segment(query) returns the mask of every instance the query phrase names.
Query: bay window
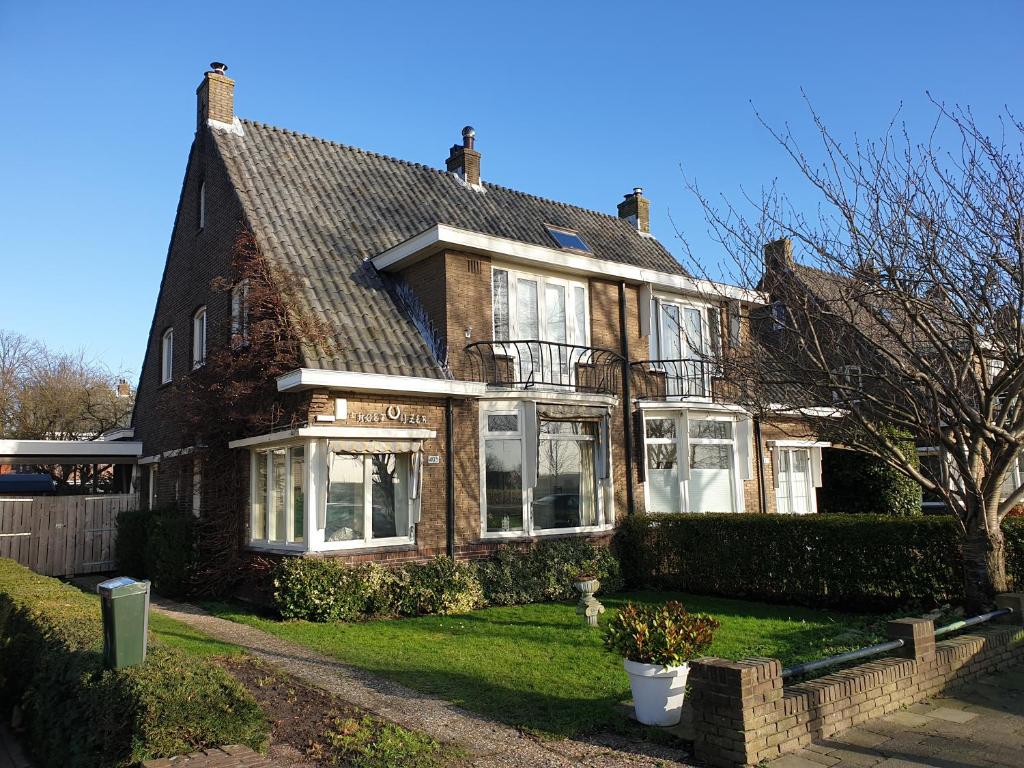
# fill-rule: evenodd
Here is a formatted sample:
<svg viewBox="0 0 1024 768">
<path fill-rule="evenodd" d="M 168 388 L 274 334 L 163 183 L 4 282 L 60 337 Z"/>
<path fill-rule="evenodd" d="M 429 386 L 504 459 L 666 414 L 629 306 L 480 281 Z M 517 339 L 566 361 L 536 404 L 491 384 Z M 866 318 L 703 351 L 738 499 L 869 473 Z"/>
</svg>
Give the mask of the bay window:
<svg viewBox="0 0 1024 768">
<path fill-rule="evenodd" d="M 482 407 L 481 428 L 482 523 L 484 536 L 527 535 L 596 529 L 607 524 L 610 516 L 604 496 L 611 479 L 608 445 L 608 413 L 606 409 L 590 407 L 546 406 L 531 401 L 512 404 L 498 403 Z"/>
<path fill-rule="evenodd" d="M 644 423 L 644 459 L 646 463 L 646 503 L 648 512 L 670 513 L 677 512 L 737 512 L 743 509 L 742 481 L 750 478 L 750 421 L 746 416 L 711 412 L 679 411 L 659 411 L 645 415 Z"/>
<path fill-rule="evenodd" d="M 410 512 L 410 454 L 349 454 L 331 451 L 328 458 L 328 487 L 324 530 L 325 542 L 353 542 L 366 545 L 375 545 L 414 540 Z"/>
<path fill-rule="evenodd" d="M 287 446 L 252 452 L 251 540 L 279 544 L 300 544 L 304 541 L 306 493 L 305 450 L 303 446 Z"/>
</svg>

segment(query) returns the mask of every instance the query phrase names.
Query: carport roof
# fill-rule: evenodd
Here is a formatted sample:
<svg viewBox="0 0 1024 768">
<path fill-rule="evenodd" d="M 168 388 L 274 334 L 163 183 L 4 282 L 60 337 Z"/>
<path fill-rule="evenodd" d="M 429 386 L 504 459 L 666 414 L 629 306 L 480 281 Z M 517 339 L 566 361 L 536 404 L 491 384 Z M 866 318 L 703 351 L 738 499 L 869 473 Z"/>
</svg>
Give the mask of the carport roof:
<svg viewBox="0 0 1024 768">
<path fill-rule="evenodd" d="M 0 463 L 13 464 L 135 464 L 142 455 L 142 443 L 137 441 L 84 441 L 62 440 L 0 440 Z"/>
</svg>

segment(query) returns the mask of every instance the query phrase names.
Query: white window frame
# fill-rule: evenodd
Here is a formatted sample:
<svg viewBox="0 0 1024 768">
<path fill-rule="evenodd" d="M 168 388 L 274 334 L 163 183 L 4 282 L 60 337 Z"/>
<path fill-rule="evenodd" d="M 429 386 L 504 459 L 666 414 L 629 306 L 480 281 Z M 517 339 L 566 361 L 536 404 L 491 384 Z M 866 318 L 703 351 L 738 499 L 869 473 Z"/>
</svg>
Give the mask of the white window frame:
<svg viewBox="0 0 1024 768">
<path fill-rule="evenodd" d="M 320 549 L 324 551 L 404 546 L 414 545 L 416 540 L 415 533 L 417 523 L 412 520 L 412 498 L 406 499 L 409 504 L 410 533 L 405 536 L 374 538 L 372 534 L 372 478 L 373 470 L 370 458 L 372 454 L 346 454 L 361 459 L 363 464 L 363 538 L 346 541 L 329 541 L 323 540 Z M 329 480 L 329 462 L 331 458 L 329 447 L 324 454 L 323 476 L 326 484 Z M 401 454 L 409 457 L 407 461 L 413 461 L 410 454 Z M 326 494 L 323 502 L 326 506 Z M 322 529 L 319 534 L 324 535 Z"/>
<path fill-rule="evenodd" d="M 688 298 L 659 293 L 654 296 L 654 306 L 652 328 L 649 341 L 649 356 L 652 361 L 658 361 L 679 359 L 671 357 L 666 349 L 665 310 L 667 306 L 678 308 L 681 332 L 686 333 L 685 314 L 687 310 L 696 311 L 700 317 L 701 327 L 701 351 L 695 356 L 691 353 L 681 359 L 689 359 L 704 361 L 706 374 L 704 378 L 705 395 L 691 394 L 667 395 L 673 399 L 680 399 L 704 401 L 712 400 L 711 367 L 711 358 L 720 351 L 721 339 L 719 339 L 719 349 L 716 353 L 710 329 L 709 316 L 713 310 L 718 312 L 720 329 L 721 310 L 717 304 L 692 300 Z M 682 337 L 679 343 L 682 347 Z"/>
<path fill-rule="evenodd" d="M 817 513 L 817 495 L 814 479 L 815 469 L 815 448 L 808 446 L 784 445 L 773 448 L 773 470 L 776 511 L 780 514 L 791 514 L 796 515 Z M 804 513 L 799 513 L 792 510 L 784 510 L 779 507 L 778 492 L 784 480 L 780 474 L 782 453 L 793 453 L 798 451 L 807 452 L 808 468 L 805 492 L 808 499 L 808 511 Z M 793 498 L 792 473 L 792 456 L 788 456 L 787 460 L 789 469 L 788 475 L 790 479 L 790 492 L 789 496 L 791 507 Z"/>
<path fill-rule="evenodd" d="M 249 537 L 249 545 L 254 547 L 305 551 L 309 535 L 310 505 L 310 488 L 311 474 L 309 470 L 309 451 L 308 442 L 294 442 L 261 446 L 250 451 Z M 271 456 L 277 450 L 285 450 L 285 538 L 281 540 L 277 539 L 270 539 L 270 520 L 273 513 L 271 502 L 274 485 L 273 464 Z M 304 528 L 302 541 L 295 541 L 292 469 L 291 449 L 304 448 L 304 465 L 303 465 L 305 496 L 303 506 L 303 516 Z M 259 460 L 266 463 L 267 488 L 263 503 L 263 525 L 264 537 L 259 539 L 252 536 L 257 524 L 256 511 L 257 468 Z"/>
<path fill-rule="evenodd" d="M 192 366 L 193 370 L 197 369 L 205 365 L 206 360 L 207 338 L 207 310 L 205 305 L 196 310 L 193 316 L 192 331 L 193 329 L 192 350 Z"/>
<path fill-rule="evenodd" d="M 730 460 L 733 481 L 731 485 L 733 513 L 741 513 L 745 511 L 744 479 L 746 459 L 756 447 L 742 446 L 741 441 L 750 439 L 749 430 L 741 429 L 741 422 L 749 418 L 746 414 L 695 409 L 644 409 L 643 414 L 643 455 L 645 478 L 647 471 L 648 444 L 665 444 L 671 442 L 672 438 L 648 438 L 646 423 L 648 419 L 674 419 L 676 423 L 676 444 L 679 485 L 680 512 L 690 513 L 689 475 L 690 471 L 690 444 L 732 445 Z M 689 424 L 691 420 L 725 421 L 731 423 L 732 437 L 728 439 L 708 438 L 694 438 L 689 436 Z M 650 497 L 645 479 L 645 511 L 652 514 L 661 514 L 650 509 Z"/>
<path fill-rule="evenodd" d="M 528 462 L 528 451 L 533 450 L 539 451 L 539 444 L 534 448 L 529 440 L 534 431 L 525 428 L 526 410 L 521 401 L 486 401 L 480 403 L 479 436 L 480 519 L 481 538 L 486 539 L 507 539 L 539 537 L 553 535 L 578 534 L 609 530 L 613 525 L 613 512 L 606 488 L 614 474 L 610 444 L 607 448 L 609 452 L 609 476 L 606 480 L 599 477 L 599 458 L 598 443 L 601 438 L 601 430 L 595 438 L 584 436 L 542 436 L 538 428 L 535 436 L 538 441 L 554 439 L 560 440 L 590 441 L 594 442 L 596 524 L 592 526 L 581 526 L 569 528 L 538 528 L 534 527 L 533 502 L 534 488 L 523 487 L 523 531 L 487 531 L 486 485 L 486 440 L 519 439 L 522 452 L 522 464 L 524 475 Z M 491 415 L 514 415 L 518 416 L 518 430 L 514 432 L 489 432 L 486 418 Z"/>
<path fill-rule="evenodd" d="M 565 343 L 580 346 L 589 346 L 591 320 L 589 304 L 589 282 L 541 272 L 527 272 L 500 265 L 492 265 L 491 288 L 493 297 L 495 273 L 501 271 L 507 273 L 509 332 L 509 340 L 533 340 L 519 333 L 518 303 L 517 299 L 518 281 L 522 279 L 535 281 L 537 285 L 538 317 L 538 336 L 536 340 L 555 343 L 553 339 L 545 338 L 546 322 L 546 312 L 545 289 L 546 285 L 560 285 L 565 291 L 566 339 Z M 574 288 L 583 288 L 584 325 L 582 329 L 577 326 L 576 297 Z M 494 325 L 495 317 L 492 309 L 491 325 L 492 329 L 492 339 L 497 339 Z"/>
<path fill-rule="evenodd" d="M 231 345 L 236 348 L 247 344 L 249 340 L 249 308 L 248 304 L 249 290 L 249 280 L 246 278 L 237 283 L 233 288 L 231 294 Z"/>
<path fill-rule="evenodd" d="M 166 329 L 162 335 L 161 340 L 161 384 L 167 384 L 172 382 L 173 378 L 173 327 Z"/>
</svg>

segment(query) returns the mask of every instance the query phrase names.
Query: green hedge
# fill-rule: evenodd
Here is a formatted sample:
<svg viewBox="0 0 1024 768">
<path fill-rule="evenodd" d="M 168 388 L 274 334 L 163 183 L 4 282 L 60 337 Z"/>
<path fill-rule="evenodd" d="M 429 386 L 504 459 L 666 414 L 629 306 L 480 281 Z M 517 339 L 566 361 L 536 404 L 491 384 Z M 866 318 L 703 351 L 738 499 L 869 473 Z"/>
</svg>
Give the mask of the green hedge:
<svg viewBox="0 0 1024 768">
<path fill-rule="evenodd" d="M 607 548 L 578 539 L 564 539 L 541 543 L 529 548 L 502 546 L 492 558 L 478 562 L 456 562 L 446 557 L 438 557 L 425 564 L 407 564 L 389 568 L 376 563 L 351 566 L 330 558 L 286 558 L 275 568 L 273 580 L 275 605 L 283 618 L 316 621 L 358 620 L 376 617 L 463 613 L 485 605 L 506 605 L 577 598 L 573 585 L 575 576 L 582 571 L 593 572 L 601 579 L 605 593 L 621 590 L 622 582 L 618 562 Z"/>
<path fill-rule="evenodd" d="M 684 515 L 635 516 L 624 521 L 617 535 L 616 548 L 630 583 L 669 589 L 847 609 L 887 609 L 950 603 L 963 599 L 960 541 L 953 519 L 935 517 L 899 518 L 871 515 L 825 515 L 803 516 L 761 515 Z"/>
<path fill-rule="evenodd" d="M 852 514 L 880 514 L 899 517 L 922 517 L 922 490 L 920 484 L 893 468 L 877 457 L 857 451 L 834 448 L 825 450 L 827 454 L 822 462 L 823 482 L 818 492 L 819 510 L 823 513 Z M 916 459 L 914 443 L 912 439 L 903 439 L 903 450 Z"/>
<path fill-rule="evenodd" d="M 187 595 L 191 586 L 197 557 L 196 536 L 196 520 L 191 511 L 168 507 L 154 510 L 127 511 L 119 514 L 117 523 L 116 554 L 119 570 L 123 573 L 139 578 L 147 578 L 152 581 L 154 590 L 167 597 L 181 597 Z"/>
<path fill-rule="evenodd" d="M 9 559 L 0 559 L 0 693 L 6 711 L 16 704 L 21 706 L 35 763 L 45 768 L 108 768 L 134 765 L 142 760 L 191 752 L 215 745 L 241 743 L 262 750 L 268 740 L 268 723 L 255 701 L 229 674 L 209 661 L 190 657 L 174 648 L 151 644 L 145 665 L 116 671 L 105 670 L 102 661 L 102 629 L 98 599 L 51 578 L 40 576 Z"/>
</svg>

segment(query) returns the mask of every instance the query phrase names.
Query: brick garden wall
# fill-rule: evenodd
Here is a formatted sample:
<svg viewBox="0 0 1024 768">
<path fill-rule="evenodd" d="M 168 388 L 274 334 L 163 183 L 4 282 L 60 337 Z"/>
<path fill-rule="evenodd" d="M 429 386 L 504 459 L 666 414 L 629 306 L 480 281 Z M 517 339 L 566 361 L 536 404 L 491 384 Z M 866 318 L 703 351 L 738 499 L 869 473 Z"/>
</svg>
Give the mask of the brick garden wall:
<svg viewBox="0 0 1024 768">
<path fill-rule="evenodd" d="M 738 661 L 710 658 L 692 662 L 689 679 L 693 712 L 695 756 L 707 764 L 721 768 L 751 766 L 801 748 L 816 739 L 824 738 L 934 695 L 952 683 L 961 683 L 1024 661 L 1023 594 L 999 595 L 1000 605 L 1013 607 L 1012 626 L 993 626 L 937 643 L 931 619 L 902 619 L 888 623 L 889 638 L 904 640 L 901 657 L 884 658 L 815 679 L 787 686 L 783 683 L 781 662 L 775 659 L 754 658 Z"/>
</svg>

